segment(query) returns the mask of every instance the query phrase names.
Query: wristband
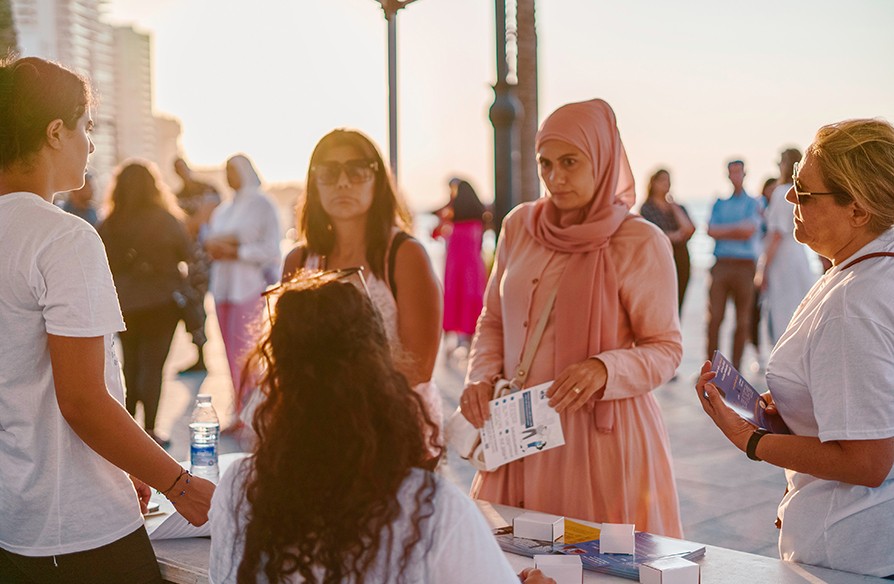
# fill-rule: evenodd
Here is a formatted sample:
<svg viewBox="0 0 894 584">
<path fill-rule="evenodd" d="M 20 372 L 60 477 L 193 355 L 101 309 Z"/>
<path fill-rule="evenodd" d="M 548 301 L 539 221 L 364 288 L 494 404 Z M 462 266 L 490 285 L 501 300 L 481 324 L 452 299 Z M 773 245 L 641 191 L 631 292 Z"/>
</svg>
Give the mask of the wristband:
<svg viewBox="0 0 894 584">
<path fill-rule="evenodd" d="M 755 461 L 763 461 L 756 454 L 756 449 L 759 442 L 762 437 L 770 432 L 768 430 L 761 428 L 757 428 L 749 438 L 746 449 L 746 454 L 749 459 Z"/>
</svg>

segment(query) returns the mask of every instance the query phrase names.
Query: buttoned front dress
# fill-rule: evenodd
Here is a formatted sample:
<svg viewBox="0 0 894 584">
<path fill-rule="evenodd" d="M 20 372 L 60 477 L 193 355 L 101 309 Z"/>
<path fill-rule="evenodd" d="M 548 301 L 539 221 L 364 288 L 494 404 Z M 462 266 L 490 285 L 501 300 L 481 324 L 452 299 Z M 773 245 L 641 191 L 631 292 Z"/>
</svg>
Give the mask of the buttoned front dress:
<svg viewBox="0 0 894 584">
<path fill-rule="evenodd" d="M 512 462 L 494 471 L 477 473 L 470 495 L 488 501 L 597 522 L 634 523 L 637 530 L 675 537 L 683 536 L 668 437 L 658 404 L 650 392 L 673 376 L 682 356 L 675 271 L 670 243 L 659 229 L 638 216 L 629 215 L 611 238 L 608 249 L 617 274 L 621 309 L 617 348 L 594 355 L 604 362 L 609 373 L 602 401 L 614 409 L 614 427 L 610 433 L 597 431 L 593 414 L 585 409 L 561 415 L 566 445 Z M 534 208 L 524 203 L 504 219 L 495 265 L 485 295 L 485 306 L 473 341 L 467 383 L 514 376 L 526 342 L 540 316 L 550 291 L 557 285 L 571 254 L 552 251 L 539 244 L 525 228 L 526 217 Z M 531 386 L 554 379 L 562 372 L 555 370 L 555 325 L 551 314 L 525 384 Z"/>
</svg>

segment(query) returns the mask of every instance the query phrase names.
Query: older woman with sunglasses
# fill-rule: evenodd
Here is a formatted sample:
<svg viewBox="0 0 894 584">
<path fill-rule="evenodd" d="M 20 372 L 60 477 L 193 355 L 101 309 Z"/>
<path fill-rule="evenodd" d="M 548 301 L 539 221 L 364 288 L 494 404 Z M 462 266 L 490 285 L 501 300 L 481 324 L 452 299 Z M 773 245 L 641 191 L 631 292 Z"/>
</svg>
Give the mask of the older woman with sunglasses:
<svg viewBox="0 0 894 584">
<path fill-rule="evenodd" d="M 769 434 L 740 418 L 724 402 L 712 380 L 709 363 L 705 363 L 695 389 L 704 409 L 731 442 L 755 461 L 761 460 L 786 469 L 787 491 L 777 510 L 781 525 L 779 548 L 781 559 L 894 579 L 894 340 L 894 305 L 891 301 L 894 268 L 894 127 L 882 120 L 849 120 L 820 128 L 801 165 L 795 168 L 794 184 L 786 196 L 794 205 L 794 237 L 831 261 L 833 266 L 808 292 L 770 356 L 767 373 L 767 411 L 781 415 L 793 434 Z"/>
<path fill-rule="evenodd" d="M 410 220 L 398 197 L 385 163 L 373 141 L 357 130 L 337 129 L 322 137 L 313 151 L 307 176 L 305 200 L 298 223 L 304 239 L 286 258 L 282 281 L 287 281 L 300 269 L 312 270 L 363 267 L 370 295 L 384 322 L 387 335 L 400 369 L 426 402 L 430 416 L 439 426 L 441 422 L 441 397 L 431 380 L 440 340 L 442 309 L 441 293 L 428 256 L 420 243 L 408 235 Z"/>
</svg>

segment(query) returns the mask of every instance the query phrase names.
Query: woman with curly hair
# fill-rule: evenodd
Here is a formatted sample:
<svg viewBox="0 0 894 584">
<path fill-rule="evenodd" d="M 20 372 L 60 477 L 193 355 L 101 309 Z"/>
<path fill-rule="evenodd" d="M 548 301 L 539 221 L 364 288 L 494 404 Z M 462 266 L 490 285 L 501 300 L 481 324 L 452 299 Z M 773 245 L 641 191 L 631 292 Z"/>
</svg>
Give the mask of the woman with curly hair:
<svg viewBox="0 0 894 584">
<path fill-rule="evenodd" d="M 394 367 L 380 316 L 368 297 L 354 285 L 343 280 L 344 271 L 299 278 L 279 288 L 272 320 L 252 355 L 252 365 L 259 365 L 263 373 L 260 386 L 264 397 L 252 422 L 258 438 L 253 454 L 232 466 L 223 476 L 212 504 L 212 539 L 210 578 L 214 583 L 297 582 L 518 582 L 475 505 L 447 480 L 420 468 L 437 438 L 420 397 Z M 430 431 L 422 432 L 418 421 L 421 417 Z M 529 582 L 544 581 L 537 574 Z"/>
</svg>

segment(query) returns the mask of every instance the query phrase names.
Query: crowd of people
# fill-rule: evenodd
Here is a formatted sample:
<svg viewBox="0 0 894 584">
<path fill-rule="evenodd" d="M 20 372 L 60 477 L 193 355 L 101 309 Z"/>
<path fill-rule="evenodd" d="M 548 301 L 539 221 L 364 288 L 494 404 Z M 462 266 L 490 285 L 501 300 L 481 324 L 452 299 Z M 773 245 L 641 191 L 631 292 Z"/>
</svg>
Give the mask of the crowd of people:
<svg viewBox="0 0 894 584">
<path fill-rule="evenodd" d="M 641 214 L 634 214 L 635 181 L 612 107 L 600 99 L 564 105 L 545 118 L 534 143 L 545 197 L 520 205 L 504 218 L 490 274 L 480 253 L 488 212 L 467 180 L 451 181 L 451 201 L 438 214 L 447 254 L 443 293 L 424 246 L 410 235 L 410 218 L 376 143 L 359 131 L 337 129 L 320 138 L 308 164 L 305 196 L 296 216 L 300 242 L 282 258 L 280 219 L 250 158 L 238 153 L 226 162 L 227 194 L 194 178 L 185 160 L 174 163 L 183 188 L 172 195 L 148 161 L 126 161 L 110 186 L 109 213 L 99 218 L 90 203 L 94 185 L 87 172 L 93 100 L 87 80 L 56 64 L 30 56 L 0 62 L 0 331 L 0 582 L 162 582 L 140 514 L 155 488 L 193 525 L 211 520 L 211 582 L 552 582 L 536 569 L 514 574 L 472 498 L 597 522 L 632 523 L 639 530 L 675 537 L 683 536 L 667 431 L 653 391 L 674 377 L 682 356 L 680 317 L 690 270 L 686 243 L 696 230 L 688 212 L 671 197 L 671 172 L 661 168 L 651 176 Z M 744 191 L 745 163 L 736 159 L 727 164 L 733 194 L 714 203 L 706 229 L 716 243 L 708 293 L 707 358 L 715 351 L 729 298 L 736 309 L 731 361 L 740 368 L 758 295 L 773 346 L 767 366 L 766 410 L 784 419 L 792 434 L 770 434 L 741 418 L 722 399 L 707 361 L 695 385 L 697 401 L 732 444 L 748 456 L 786 469 L 787 491 L 779 507 L 781 559 L 894 579 L 894 311 L 887 300 L 894 271 L 894 128 L 883 120 L 851 120 L 822 127 L 805 154 L 786 148 L 767 205 Z M 190 371 L 204 370 L 205 292 L 211 293 L 232 379 L 237 422 L 251 431 L 250 455 L 227 470 L 217 487 L 181 468 L 154 430 L 164 366 L 178 322 L 184 320 L 199 354 Z M 560 416 L 567 444 L 476 474 L 468 497 L 437 472 L 444 450 L 440 391 L 432 380 L 443 332 L 468 349 L 468 369 L 459 407 L 475 428 L 485 424 L 498 380 L 511 378 L 518 388 L 549 382 L 548 401 Z M 831 262 L 815 284 L 804 246 Z M 69 192 L 65 211 L 52 203 L 60 192 Z M 144 427 L 133 420 L 140 403 Z"/>
</svg>

